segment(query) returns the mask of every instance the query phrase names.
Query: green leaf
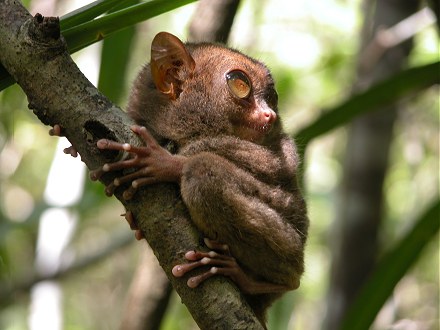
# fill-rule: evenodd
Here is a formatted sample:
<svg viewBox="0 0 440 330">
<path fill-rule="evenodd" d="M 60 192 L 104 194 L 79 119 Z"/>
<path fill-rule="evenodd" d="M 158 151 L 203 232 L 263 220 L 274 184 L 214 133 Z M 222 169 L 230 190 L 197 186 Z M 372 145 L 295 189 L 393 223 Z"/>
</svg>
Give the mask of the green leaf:
<svg viewBox="0 0 440 330">
<path fill-rule="evenodd" d="M 411 93 L 413 93 L 440 82 L 440 62 L 435 62 L 421 66 L 407 69 L 386 80 L 378 83 L 362 93 L 353 96 L 338 106 L 324 113 L 314 122 L 301 130 L 295 135 L 295 139 L 300 147 L 302 152 L 311 140 L 349 122 L 354 118 L 362 114 L 378 109 L 378 107 L 390 104 Z"/>
<path fill-rule="evenodd" d="M 61 31 L 65 30 L 84 23 L 93 19 L 117 6 L 124 6 L 132 0 L 99 0 L 82 7 L 75 10 L 61 17 L 60 20 Z"/>
<path fill-rule="evenodd" d="M 99 74 L 98 89 L 111 100 L 116 103 L 120 103 L 122 97 L 125 89 L 126 73 L 131 53 L 131 44 L 136 32 L 135 26 L 130 27 L 117 32 L 104 39 L 104 40 L 101 52 L 101 62 Z M 127 0 L 132 5 L 138 2 L 137 0 Z M 118 7 L 115 11 L 121 8 Z"/>
<path fill-rule="evenodd" d="M 348 312 L 343 323 L 341 330 L 368 330 L 378 313 L 398 282 L 417 260 L 423 250 L 439 231 L 440 223 L 439 219 L 440 211 L 440 201 L 438 200 L 417 220 L 414 226 L 379 262 L 375 270 L 360 292 L 356 300 Z"/>
<path fill-rule="evenodd" d="M 80 25 L 66 30 L 63 34 L 67 42 L 69 50 L 72 53 L 103 39 L 110 34 L 132 25 L 172 10 L 197 0 L 176 0 L 172 1 L 166 0 L 153 0 L 148 2 L 135 5 L 115 12 Z"/>
</svg>

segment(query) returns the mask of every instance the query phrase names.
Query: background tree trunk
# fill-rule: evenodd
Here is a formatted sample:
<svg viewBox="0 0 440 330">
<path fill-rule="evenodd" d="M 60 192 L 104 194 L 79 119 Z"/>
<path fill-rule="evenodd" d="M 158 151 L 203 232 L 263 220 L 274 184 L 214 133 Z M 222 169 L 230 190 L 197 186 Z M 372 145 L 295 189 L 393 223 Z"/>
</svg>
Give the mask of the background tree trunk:
<svg viewBox="0 0 440 330">
<path fill-rule="evenodd" d="M 163 270 L 158 263 L 156 258 L 150 248 L 146 248 L 142 245 L 142 253 L 127 296 L 127 300 L 122 318 L 120 329 L 127 330 L 152 330 L 159 329 L 169 301 L 172 290 L 172 286 Z"/>
<path fill-rule="evenodd" d="M 189 27 L 189 40 L 193 42 L 216 42 L 227 43 L 227 42 L 235 16 L 237 12 L 240 0 L 203 0 L 199 2 L 197 9 L 194 14 L 192 21 Z"/>
<path fill-rule="evenodd" d="M 384 109 L 359 117 L 353 121 L 349 128 L 346 151 L 343 167 L 343 175 L 340 192 L 337 216 L 337 227 L 332 238 L 333 249 L 332 251 L 333 259 L 328 298 L 328 308 L 325 324 L 325 329 L 331 330 L 340 328 L 341 321 L 375 264 L 379 245 L 378 238 L 383 210 L 383 183 L 388 164 L 389 149 L 393 136 L 393 128 L 399 105 L 393 104 Z M 361 46 L 358 57 L 357 78 L 354 84 L 354 91 L 361 91 L 401 70 L 405 64 L 413 42 L 408 41 L 390 49 L 384 49 L 375 37 L 380 29 L 389 28 L 415 12 L 419 6 L 419 0 L 398 1 L 394 0 L 364 0 L 365 17 L 361 38 Z"/>
</svg>

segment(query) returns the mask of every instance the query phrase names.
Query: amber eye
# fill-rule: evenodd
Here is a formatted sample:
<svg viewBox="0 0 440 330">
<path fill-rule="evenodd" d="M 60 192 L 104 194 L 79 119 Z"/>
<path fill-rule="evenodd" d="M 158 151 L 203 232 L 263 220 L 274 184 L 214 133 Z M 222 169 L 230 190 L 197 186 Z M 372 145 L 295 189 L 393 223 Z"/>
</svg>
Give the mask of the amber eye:
<svg viewBox="0 0 440 330">
<path fill-rule="evenodd" d="M 250 81 L 248 77 L 244 72 L 237 70 L 230 72 L 226 74 L 226 78 L 228 86 L 231 92 L 237 97 L 241 99 L 245 99 L 246 98 L 250 95 L 251 89 L 251 85 Z"/>
</svg>

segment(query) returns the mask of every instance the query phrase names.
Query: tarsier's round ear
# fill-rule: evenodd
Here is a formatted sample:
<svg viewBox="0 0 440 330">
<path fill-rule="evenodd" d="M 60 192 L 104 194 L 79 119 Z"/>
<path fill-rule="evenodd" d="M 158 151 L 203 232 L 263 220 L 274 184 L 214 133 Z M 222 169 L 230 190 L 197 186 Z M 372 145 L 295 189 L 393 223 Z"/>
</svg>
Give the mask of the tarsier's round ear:
<svg viewBox="0 0 440 330">
<path fill-rule="evenodd" d="M 177 99 L 181 91 L 183 80 L 177 75 L 183 70 L 189 76 L 194 70 L 195 66 L 195 62 L 182 42 L 175 36 L 166 32 L 159 32 L 152 41 L 151 52 L 151 62 L 150 62 L 152 77 L 157 89 L 168 96 L 172 99 Z"/>
</svg>

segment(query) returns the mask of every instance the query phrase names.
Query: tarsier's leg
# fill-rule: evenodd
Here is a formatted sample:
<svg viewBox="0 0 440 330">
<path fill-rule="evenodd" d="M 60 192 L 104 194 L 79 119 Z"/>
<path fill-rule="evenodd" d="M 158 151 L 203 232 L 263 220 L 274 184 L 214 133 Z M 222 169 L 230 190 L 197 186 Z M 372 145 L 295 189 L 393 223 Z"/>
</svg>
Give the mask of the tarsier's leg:
<svg viewBox="0 0 440 330">
<path fill-rule="evenodd" d="M 193 251 L 189 251 L 185 254 L 185 258 L 191 263 L 177 265 L 173 267 L 172 272 L 175 277 L 182 277 L 187 273 L 199 267 L 208 266 L 212 266 L 207 272 L 189 278 L 187 283 L 190 288 L 195 288 L 210 277 L 217 275 L 227 276 L 233 280 L 243 293 L 254 294 L 284 292 L 290 289 L 285 286 L 263 281 L 257 281 L 248 276 L 238 264 L 235 259 L 231 254 L 227 245 L 205 238 L 204 241 L 206 245 L 211 251 L 207 252 Z M 144 238 L 142 233 L 135 224 L 134 218 L 131 212 L 127 210 L 125 217 L 131 229 L 135 230 L 135 237 L 138 241 Z"/>
<path fill-rule="evenodd" d="M 182 277 L 187 273 L 199 267 L 206 266 L 212 266 L 207 272 L 189 278 L 187 282 L 189 287 L 194 288 L 212 276 L 219 275 L 227 276 L 233 280 L 243 293 L 250 294 L 275 293 L 289 291 L 289 287 L 264 281 L 258 281 L 248 276 L 236 261 L 236 260 L 230 253 L 227 245 L 205 238 L 204 240 L 207 247 L 211 249 L 209 252 L 189 251 L 185 254 L 185 258 L 192 262 L 174 266 L 172 272 L 175 277 Z"/>
<path fill-rule="evenodd" d="M 224 158 L 212 153 L 200 153 L 189 158 L 187 165 L 184 169 L 181 184 L 181 195 L 191 215 L 192 220 L 199 230 L 207 237 L 227 244 L 237 261 L 221 257 L 216 254 L 208 255 L 188 253 L 186 258 L 196 264 L 180 265 L 175 274 L 186 273 L 196 267 L 210 265 L 215 267 L 209 273 L 225 275 L 234 280 L 243 292 L 254 294 L 281 292 L 296 289 L 299 285 L 299 277 L 295 276 L 294 269 L 301 267 L 290 251 L 297 251 L 297 247 L 301 244 L 300 238 L 294 227 L 282 219 L 282 214 L 271 206 L 279 201 L 282 210 L 287 209 L 290 196 L 279 189 L 256 179 L 253 175 Z M 194 279 L 196 284 L 213 275 L 204 274 L 200 280 Z M 219 249 L 217 253 L 225 254 L 223 249 Z M 269 196 L 277 201 L 270 200 Z"/>
</svg>

